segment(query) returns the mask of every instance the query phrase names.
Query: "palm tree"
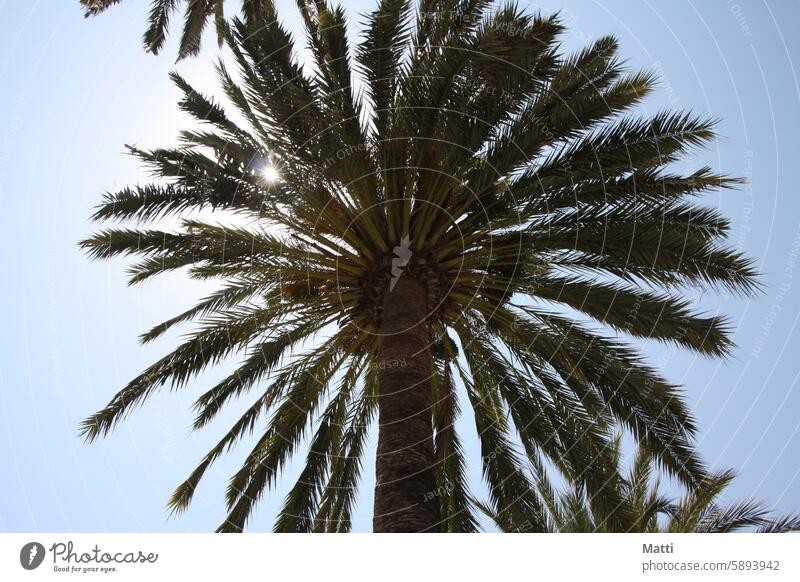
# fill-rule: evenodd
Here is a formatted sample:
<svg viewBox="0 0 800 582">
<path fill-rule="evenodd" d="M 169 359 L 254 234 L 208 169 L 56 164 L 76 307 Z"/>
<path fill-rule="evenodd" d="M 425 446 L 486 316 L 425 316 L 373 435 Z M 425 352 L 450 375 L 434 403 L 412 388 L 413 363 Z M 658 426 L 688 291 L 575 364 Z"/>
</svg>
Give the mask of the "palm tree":
<svg viewBox="0 0 800 582">
<path fill-rule="evenodd" d="M 311 64 L 300 66 L 291 35 L 278 23 L 272 1 L 222 28 L 238 73 L 221 60 L 216 69 L 235 116 L 173 73 L 183 95 L 181 107 L 206 127 L 183 131 L 180 147 L 149 150 L 129 147 L 161 180 L 106 195 L 93 218 L 133 223 L 102 230 L 81 244 L 92 257 L 139 256 L 129 270 L 132 284 L 178 268 L 221 285 L 211 296 L 141 336 L 149 343 L 177 324 L 194 321 L 197 326 L 185 342 L 137 376 L 81 428 L 89 441 L 104 434 L 162 385 L 184 386 L 209 365 L 241 354 L 237 370 L 198 398 L 195 428 L 206 426 L 230 399 L 252 393 L 253 404 L 176 490 L 169 506 L 184 511 L 208 467 L 246 434 L 257 432 L 256 444 L 227 488 L 228 516 L 219 531 L 241 531 L 258 500 L 313 426 L 305 468 L 283 504 L 276 531 L 348 531 L 369 427 L 378 413 L 374 531 L 475 531 L 478 517 L 466 479 L 464 447 L 455 426 L 463 396 L 472 408 L 492 508 L 517 520 L 545 520 L 518 445 L 563 467 L 582 467 L 581 480 L 589 494 L 613 506 L 620 501 L 610 444 L 617 429 L 629 431 L 668 473 L 690 486 L 707 476 L 691 445 L 695 426 L 678 387 L 663 378 L 622 336 L 662 340 L 710 357 L 723 356 L 732 348 L 724 318 L 695 311 L 685 293 L 693 287 L 751 294 L 758 288 L 750 261 L 725 245 L 729 221 L 690 199 L 706 191 L 734 186 L 739 181 L 706 168 L 685 174 L 668 169 L 689 150 L 714 139 L 713 121 L 667 111 L 645 118 L 632 112 L 655 85 L 654 74 L 625 70 L 614 37 L 604 37 L 573 55 L 559 51 L 559 16 L 530 15 L 512 4 L 493 8 L 489 1 L 422 2 L 416 11 L 408 0 L 383 0 L 367 18 L 362 42 L 351 51 L 343 9 L 321 2 L 301 4 Z"/>
<path fill-rule="evenodd" d="M 213 17 L 221 42 L 223 37 L 222 32 L 225 18 L 224 13 L 224 0 L 185 0 L 184 24 L 179 46 L 179 60 L 200 52 L 202 34 L 209 20 Z M 178 10 L 181 0 L 153 0 L 149 15 L 149 25 L 143 37 L 143 43 L 146 50 L 157 55 L 166 40 L 170 20 Z M 86 17 L 94 16 L 103 12 L 114 4 L 118 4 L 121 0 L 80 0 Z M 242 0 L 242 11 L 253 14 L 257 10 L 262 0 Z"/>
<path fill-rule="evenodd" d="M 578 475 L 567 475 L 567 485 L 560 491 L 553 483 L 541 458 L 534 458 L 532 463 L 536 493 L 546 509 L 546 531 L 566 533 L 660 533 L 724 533 L 754 528 L 761 533 L 781 533 L 800 530 L 800 515 L 773 517 L 770 509 L 760 502 L 749 500 L 721 506 L 717 501 L 736 476 L 730 469 L 710 475 L 676 501 L 661 494 L 658 478 L 654 479 L 653 457 L 643 448 L 639 448 L 627 477 L 623 476 L 621 467 L 615 480 L 620 484 L 621 498 L 619 505 L 610 509 L 588 496 Z M 499 515 L 485 505 L 479 504 L 483 511 L 501 531 L 526 531 L 532 526 L 528 523 L 514 523 L 505 516 Z M 620 439 L 616 440 L 613 450 L 621 465 Z"/>
</svg>

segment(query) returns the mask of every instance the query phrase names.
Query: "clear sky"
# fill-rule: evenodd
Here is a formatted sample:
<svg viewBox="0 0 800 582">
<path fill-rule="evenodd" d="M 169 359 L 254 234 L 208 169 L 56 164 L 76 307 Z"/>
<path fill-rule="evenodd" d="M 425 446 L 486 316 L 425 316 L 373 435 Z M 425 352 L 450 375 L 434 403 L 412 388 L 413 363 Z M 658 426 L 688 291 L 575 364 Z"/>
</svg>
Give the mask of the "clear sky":
<svg viewBox="0 0 800 582">
<path fill-rule="evenodd" d="M 174 65 L 175 47 L 171 43 L 157 59 L 139 47 L 149 1 L 127 0 L 97 19 L 84 20 L 77 0 L 0 0 L 0 245 L 2 325 L 0 343 L 0 531 L 209 531 L 224 519 L 224 488 L 247 446 L 215 465 L 185 516 L 169 520 L 164 507 L 170 493 L 220 435 L 237 408 L 201 433 L 190 432 L 192 401 L 223 372 L 214 370 L 182 392 L 161 391 L 106 439 L 89 446 L 77 438 L 77 424 L 174 343 L 176 335 L 143 349 L 136 341 L 139 333 L 182 309 L 208 290 L 175 276 L 130 289 L 124 282 L 124 262 L 90 263 L 75 244 L 93 230 L 86 217 L 103 192 L 148 179 L 143 170 L 121 152 L 126 142 L 151 147 L 172 144 L 187 119 L 175 107 L 178 94 L 166 77 L 173 66 L 198 87 L 213 91 L 212 61 L 218 49 L 210 37 L 200 58 Z M 800 85 L 795 69 L 800 50 L 798 0 L 546 1 L 527 5 L 548 12 L 559 10 L 570 28 L 563 41 L 574 48 L 608 32 L 617 35 L 631 66 L 657 69 L 664 81 L 645 109 L 678 107 L 721 118 L 719 144 L 687 162 L 750 178 L 752 183 L 739 191 L 706 197 L 707 204 L 721 206 L 733 222 L 733 242 L 757 259 L 767 290 L 750 301 L 706 295 L 698 300 L 710 309 L 727 311 L 736 325 L 737 351 L 732 359 L 720 363 L 652 344 L 645 349 L 672 380 L 684 383 L 701 429 L 698 449 L 714 468 L 736 467 L 741 475 L 730 491 L 729 499 L 753 495 L 785 511 L 800 511 L 800 195 L 795 175 L 800 157 Z M 278 489 L 266 495 L 249 529 L 267 532 L 290 481 L 284 480 Z M 367 459 L 354 530 L 370 530 L 373 460 Z M 465 435 L 472 476 L 478 480 L 480 455 L 474 434 Z M 296 31 L 298 18 L 293 0 L 277 0 L 285 23 Z M 368 0 L 347 1 L 351 24 L 373 4 Z"/>
</svg>

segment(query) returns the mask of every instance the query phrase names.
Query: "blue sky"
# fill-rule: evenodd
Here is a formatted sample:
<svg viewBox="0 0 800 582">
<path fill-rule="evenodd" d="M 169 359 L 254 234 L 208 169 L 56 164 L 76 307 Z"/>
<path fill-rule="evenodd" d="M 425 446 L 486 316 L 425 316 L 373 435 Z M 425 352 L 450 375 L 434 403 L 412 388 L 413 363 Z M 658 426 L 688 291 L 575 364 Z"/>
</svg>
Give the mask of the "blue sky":
<svg viewBox="0 0 800 582">
<path fill-rule="evenodd" d="M 214 371 L 180 392 L 161 391 L 106 439 L 88 447 L 77 436 L 77 425 L 148 364 L 168 350 L 176 335 L 144 348 L 137 343 L 137 334 L 180 310 L 208 290 L 175 275 L 134 289 L 125 286 L 123 262 L 90 263 L 75 245 L 92 230 L 87 218 L 103 191 L 146 180 L 146 173 L 122 152 L 126 142 L 150 147 L 171 144 L 188 120 L 176 109 L 177 93 L 166 77 L 173 66 L 198 87 L 214 92 L 211 63 L 218 50 L 212 38 L 199 58 L 174 65 L 174 44 L 159 57 L 144 54 L 139 45 L 148 1 L 127 0 L 98 19 L 84 20 L 77 0 L 0 2 L 0 222 L 2 333 L 0 337 L 0 531 L 209 531 L 224 518 L 224 487 L 246 446 L 217 464 L 201 487 L 192 508 L 179 519 L 168 519 L 164 506 L 170 493 L 214 442 L 236 410 L 200 434 L 190 432 L 192 402 L 223 370 Z M 765 293 L 751 301 L 707 295 L 697 299 L 705 307 L 730 313 L 738 349 L 729 361 L 711 361 L 654 344 L 644 349 L 672 380 L 683 383 L 700 425 L 699 449 L 712 467 L 735 467 L 741 475 L 730 490 L 730 499 L 753 495 L 784 511 L 800 511 L 800 389 L 800 203 L 794 171 L 800 158 L 800 88 L 794 63 L 800 52 L 794 26 L 800 19 L 798 1 L 583 1 L 527 3 L 532 9 L 559 10 L 570 28 L 563 41 L 574 48 L 609 32 L 617 35 L 631 66 L 656 69 L 663 83 L 644 109 L 681 108 L 721 118 L 719 143 L 687 161 L 687 167 L 707 165 L 752 180 L 741 190 L 706 197 L 707 204 L 721 207 L 733 223 L 733 243 L 753 256 L 764 274 Z M 253 531 L 269 530 L 289 480 L 265 497 L 250 526 Z M 372 462 L 369 458 L 354 529 L 370 530 Z M 292 0 L 278 0 L 286 25 L 297 31 L 298 16 Z M 477 480 L 480 454 L 473 434 L 466 439 L 472 472 Z M 352 24 L 373 3 L 360 0 L 346 3 Z"/>
</svg>

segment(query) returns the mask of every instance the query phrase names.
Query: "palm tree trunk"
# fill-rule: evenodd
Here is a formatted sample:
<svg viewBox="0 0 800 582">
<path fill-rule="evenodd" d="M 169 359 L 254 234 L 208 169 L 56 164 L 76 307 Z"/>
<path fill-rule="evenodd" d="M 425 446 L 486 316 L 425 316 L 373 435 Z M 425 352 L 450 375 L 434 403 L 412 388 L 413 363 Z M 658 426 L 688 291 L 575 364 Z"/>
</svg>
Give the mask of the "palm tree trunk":
<svg viewBox="0 0 800 582">
<path fill-rule="evenodd" d="M 431 408 L 432 399 L 430 339 L 425 319 L 427 315 L 427 290 L 420 281 L 408 274 L 401 276 L 393 290 L 386 293 L 381 330 L 381 344 L 377 361 L 379 423 L 373 527 L 374 532 L 412 532 L 437 531 L 440 518 L 437 498 L 434 494 L 436 486 Z"/>
</svg>

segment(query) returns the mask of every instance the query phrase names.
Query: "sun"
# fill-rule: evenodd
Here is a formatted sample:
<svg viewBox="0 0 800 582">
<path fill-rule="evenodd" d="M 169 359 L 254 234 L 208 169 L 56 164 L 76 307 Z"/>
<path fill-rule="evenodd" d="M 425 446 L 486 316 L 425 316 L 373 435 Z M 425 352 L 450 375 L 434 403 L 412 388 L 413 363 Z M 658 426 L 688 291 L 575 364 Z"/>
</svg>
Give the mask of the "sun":
<svg viewBox="0 0 800 582">
<path fill-rule="evenodd" d="M 280 174 L 276 166 L 270 163 L 270 164 L 265 165 L 261 171 L 261 175 L 264 180 L 268 183 L 272 183 L 277 182 L 280 178 Z"/>
</svg>

